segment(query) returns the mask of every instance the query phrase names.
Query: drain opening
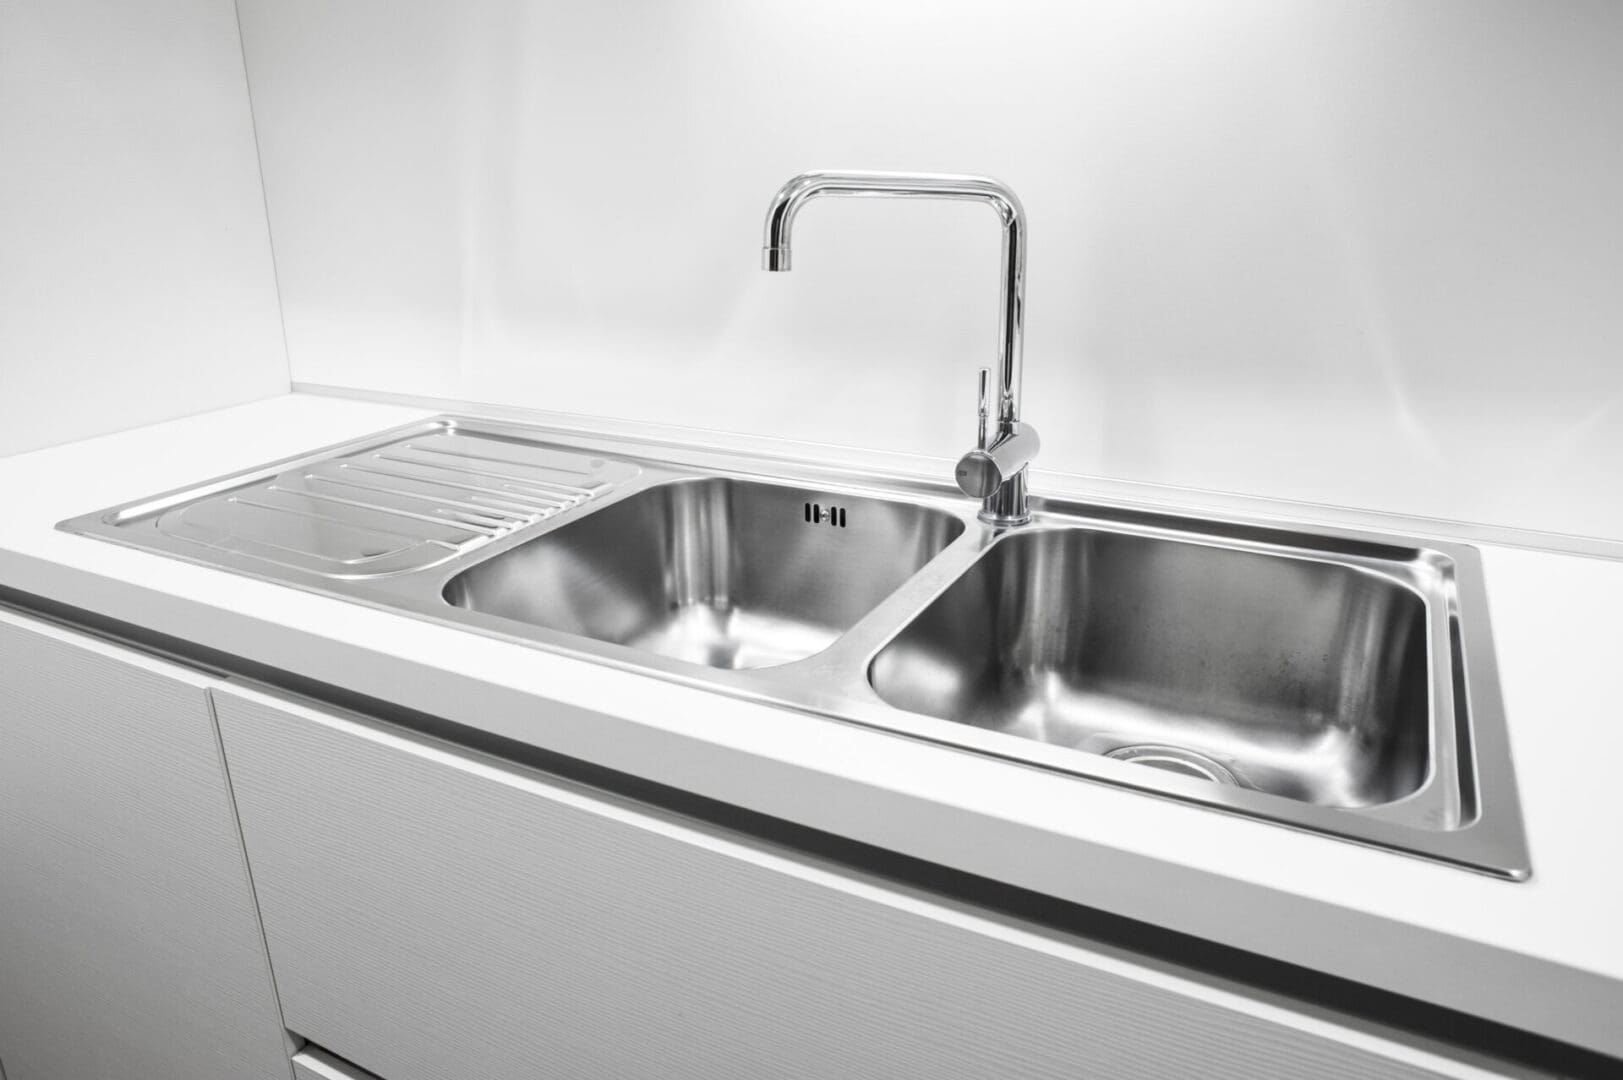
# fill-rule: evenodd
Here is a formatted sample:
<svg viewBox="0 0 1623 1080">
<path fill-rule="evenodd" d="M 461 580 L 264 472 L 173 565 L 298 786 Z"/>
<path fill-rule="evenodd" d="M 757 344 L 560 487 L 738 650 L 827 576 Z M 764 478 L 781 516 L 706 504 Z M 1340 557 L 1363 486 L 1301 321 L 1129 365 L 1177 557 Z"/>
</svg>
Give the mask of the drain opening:
<svg viewBox="0 0 1623 1080">
<path fill-rule="evenodd" d="M 1103 756 L 1122 761 L 1128 761 L 1185 776 L 1189 776 L 1231 786 L 1241 786 L 1239 780 L 1231 770 L 1205 755 L 1177 747 L 1149 744 L 1138 744 L 1115 748 Z"/>
</svg>

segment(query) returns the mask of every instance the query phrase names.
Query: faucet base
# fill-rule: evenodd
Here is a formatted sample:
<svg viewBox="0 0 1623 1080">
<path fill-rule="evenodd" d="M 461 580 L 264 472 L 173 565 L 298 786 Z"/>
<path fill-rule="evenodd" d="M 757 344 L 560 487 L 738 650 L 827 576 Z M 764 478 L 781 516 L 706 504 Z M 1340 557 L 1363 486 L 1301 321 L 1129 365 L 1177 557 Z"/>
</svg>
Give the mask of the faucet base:
<svg viewBox="0 0 1623 1080">
<path fill-rule="evenodd" d="M 983 500 L 982 507 L 977 516 L 982 522 L 999 527 L 1009 527 L 1027 524 L 1033 519 L 1029 510 L 1026 487 L 1026 469 L 1022 468 L 1004 482 L 994 493 Z"/>
</svg>

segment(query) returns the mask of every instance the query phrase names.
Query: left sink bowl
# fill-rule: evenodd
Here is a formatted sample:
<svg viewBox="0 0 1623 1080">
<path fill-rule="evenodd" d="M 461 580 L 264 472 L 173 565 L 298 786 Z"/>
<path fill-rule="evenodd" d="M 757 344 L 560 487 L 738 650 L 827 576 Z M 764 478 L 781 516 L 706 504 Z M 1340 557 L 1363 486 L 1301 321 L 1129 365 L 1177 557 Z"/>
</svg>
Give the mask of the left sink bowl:
<svg viewBox="0 0 1623 1080">
<path fill-rule="evenodd" d="M 723 477 L 671 481 L 640 491 L 489 558 L 450 579 L 444 597 L 457 607 L 714 668 L 745 669 L 779 666 L 820 653 L 902 585 L 964 531 L 961 519 L 925 506 L 856 496 L 841 497 L 836 504 L 820 491 Z"/>
</svg>

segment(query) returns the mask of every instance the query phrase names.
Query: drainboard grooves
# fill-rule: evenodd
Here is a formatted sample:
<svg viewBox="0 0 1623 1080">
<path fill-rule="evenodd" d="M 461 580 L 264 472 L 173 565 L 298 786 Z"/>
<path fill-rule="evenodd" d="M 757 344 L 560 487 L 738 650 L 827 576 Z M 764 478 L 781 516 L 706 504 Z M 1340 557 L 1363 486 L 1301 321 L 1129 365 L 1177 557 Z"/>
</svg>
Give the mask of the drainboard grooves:
<svg viewBox="0 0 1623 1080">
<path fill-rule="evenodd" d="M 462 499 L 446 499 L 441 495 L 429 495 L 417 490 L 342 476 L 329 476 L 325 473 L 308 473 L 304 475 L 305 493 L 313 486 L 320 487 L 330 486 L 354 491 L 402 508 L 429 513 L 437 518 L 451 518 L 501 533 L 507 529 L 539 520 L 542 515 L 532 508 L 519 512 L 483 507 Z"/>
<path fill-rule="evenodd" d="M 330 485 L 376 495 L 395 496 L 415 502 L 433 504 L 432 513 L 499 531 L 533 520 L 538 520 L 540 515 L 534 512 L 516 513 L 481 507 L 471 503 L 418 492 L 359 482 L 349 479 L 312 472 L 303 477 L 305 484 Z"/>
<path fill-rule="evenodd" d="M 422 454 L 431 454 L 450 458 L 454 460 L 473 461 L 505 465 L 511 465 L 521 463 L 513 458 L 483 454 L 466 450 L 449 450 L 438 447 L 427 446 L 414 442 L 400 444 L 399 450 Z M 559 464 L 549 464 L 542 466 L 553 472 L 566 473 L 584 476 L 591 476 L 590 469 L 572 468 Z M 464 439 L 458 443 L 465 443 L 469 441 Z M 458 437 L 441 437 L 451 439 Z"/>
<path fill-rule="evenodd" d="M 413 502 L 429 502 L 437 507 L 436 513 L 455 513 L 496 528 L 534 519 L 534 511 L 499 510 L 494 507 L 483 507 L 469 499 L 446 499 L 445 495 L 431 495 L 404 487 L 392 487 L 368 481 L 365 477 L 329 476 L 325 473 L 304 473 L 304 484 L 327 484 L 377 495 L 398 495 Z"/>
<path fill-rule="evenodd" d="M 425 569 L 514 532 L 571 511 L 638 474 L 633 464 L 538 446 L 528 447 L 462 435 L 441 435 L 366 448 L 300 465 L 278 475 L 186 503 L 155 516 L 157 532 L 212 548 L 240 553 L 266 562 L 336 578 L 371 577 Z"/>
<path fill-rule="evenodd" d="M 543 490 L 551 490 L 576 495 L 589 496 L 596 493 L 598 489 L 509 473 L 496 472 L 484 469 L 477 470 L 458 468 L 433 462 L 423 462 L 397 454 L 381 451 L 372 456 L 378 460 L 414 465 L 418 468 L 439 471 L 450 471 L 460 476 L 500 481 L 502 491 L 513 485 Z"/>
<path fill-rule="evenodd" d="M 472 501 L 506 507 L 522 514 L 529 514 L 537 503 L 551 509 L 574 505 L 577 500 L 568 496 L 529 494 L 430 477 L 347 461 L 338 464 L 337 468 L 350 472 L 393 478 L 398 481 L 409 481 L 429 486 L 473 493 Z"/>
<path fill-rule="evenodd" d="M 430 515 L 342 497 L 303 490 L 287 489 L 272 483 L 267 490 L 272 492 L 300 497 L 353 508 L 373 511 L 438 525 L 446 524 L 445 520 L 436 518 Z M 502 529 L 471 525 L 464 525 L 465 528 L 491 536 L 500 535 Z"/>
</svg>

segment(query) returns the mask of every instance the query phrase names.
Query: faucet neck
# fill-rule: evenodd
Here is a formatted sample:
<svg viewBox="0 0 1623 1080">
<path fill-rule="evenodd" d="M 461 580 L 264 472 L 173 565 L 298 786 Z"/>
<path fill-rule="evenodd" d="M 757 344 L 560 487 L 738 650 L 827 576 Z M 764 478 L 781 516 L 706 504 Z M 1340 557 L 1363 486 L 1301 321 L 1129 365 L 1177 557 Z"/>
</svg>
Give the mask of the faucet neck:
<svg viewBox="0 0 1623 1080">
<path fill-rule="evenodd" d="M 996 413 L 998 431 L 1007 434 L 1018 420 L 1022 367 L 1025 266 L 1027 241 L 1025 212 L 1014 192 L 996 179 L 969 175 L 813 171 L 794 177 L 777 191 L 767 211 L 763 244 L 763 269 L 783 272 L 791 269 L 791 238 L 795 217 L 802 206 L 811 199 L 826 196 L 951 199 L 983 202 L 998 212 L 1002 227 Z"/>
<path fill-rule="evenodd" d="M 795 176 L 774 195 L 766 216 L 762 261 L 764 270 L 783 272 L 791 268 L 791 236 L 795 218 L 804 203 L 821 196 L 923 198 L 977 201 L 991 206 L 1000 217 L 1002 231 L 997 388 L 990 431 L 984 407 L 977 447 L 960 460 L 955 473 L 961 490 L 983 500 L 980 519 L 996 526 L 1018 525 L 1030 520 L 1025 486 L 1025 468 L 1040 446 L 1035 430 L 1020 422 L 1026 244 L 1025 214 L 1019 200 L 1006 185 L 986 177 L 960 175 L 818 171 Z"/>
</svg>

